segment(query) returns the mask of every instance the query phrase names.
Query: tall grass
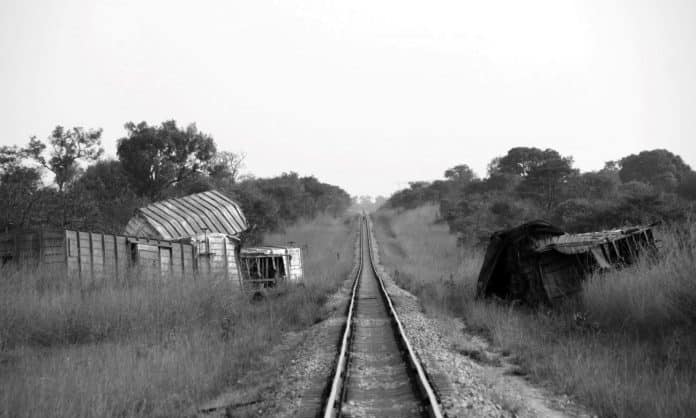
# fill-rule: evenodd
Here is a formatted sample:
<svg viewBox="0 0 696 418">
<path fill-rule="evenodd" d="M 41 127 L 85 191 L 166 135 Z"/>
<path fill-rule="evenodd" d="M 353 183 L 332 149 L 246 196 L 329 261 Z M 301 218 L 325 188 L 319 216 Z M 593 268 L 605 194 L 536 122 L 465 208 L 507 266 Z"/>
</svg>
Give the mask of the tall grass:
<svg viewBox="0 0 696 418">
<path fill-rule="evenodd" d="M 382 210 L 373 215 L 381 253 L 384 258 L 384 266 L 390 271 L 393 278 L 403 287 L 420 296 L 422 304 L 429 311 L 463 314 L 475 291 L 475 278 L 477 277 L 483 255 L 480 251 L 458 247 L 456 237 L 450 233 L 447 224 L 438 222 L 438 207 L 431 205 L 403 212 L 398 212 L 391 210 Z"/>
<path fill-rule="evenodd" d="M 394 275 L 400 284 L 418 295 L 425 306 L 463 318 L 471 328 L 484 332 L 498 349 L 513 353 L 522 370 L 534 379 L 578 399 L 601 416 L 614 417 L 696 417 L 696 359 L 693 355 L 696 344 L 696 230 L 693 224 L 682 228 L 658 231 L 662 246 L 658 262 L 645 259 L 632 267 L 591 278 L 585 283 L 582 302 L 553 310 L 543 309 L 535 310 L 473 299 L 474 289 L 482 257 L 481 250 L 466 249 L 458 256 L 455 241 L 437 221 L 437 207 L 426 207 L 401 213 L 383 212 L 376 224 L 382 252 L 384 263 L 390 268 L 399 270 Z M 444 278 L 454 273 L 454 285 Z M 451 300 L 450 292 L 456 294 L 457 301 Z"/>
<path fill-rule="evenodd" d="M 283 332 L 305 328 L 323 317 L 322 304 L 347 276 L 352 264 L 354 229 L 349 221 L 321 218 L 318 227 L 310 222 L 288 228 L 285 234 L 271 237 L 277 242 L 293 241 L 307 248 L 304 267 L 306 278 L 302 286 L 286 286 L 262 302 L 253 302 L 233 283 L 211 279 L 152 282 L 133 279 L 124 284 L 109 282 L 88 291 L 72 286 L 60 273 L 45 271 L 2 273 L 0 286 L 0 416 L 24 417 L 45 416 L 81 417 L 183 416 L 190 414 L 196 404 L 215 395 L 223 389 L 235 386 L 240 377 L 259 366 L 259 361 L 281 340 Z"/>
</svg>

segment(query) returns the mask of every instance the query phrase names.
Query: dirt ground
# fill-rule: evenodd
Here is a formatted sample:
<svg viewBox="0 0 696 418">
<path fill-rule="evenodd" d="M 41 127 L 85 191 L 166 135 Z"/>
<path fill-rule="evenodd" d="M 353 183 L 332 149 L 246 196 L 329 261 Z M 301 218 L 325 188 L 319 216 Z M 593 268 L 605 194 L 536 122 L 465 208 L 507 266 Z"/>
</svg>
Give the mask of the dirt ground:
<svg viewBox="0 0 696 418">
<path fill-rule="evenodd" d="M 515 365 L 510 362 L 510 353 L 495 352 L 483 338 L 468 332 L 462 320 L 446 317 L 435 317 L 424 314 L 416 297 L 395 285 L 384 269 L 378 267 L 410 340 L 437 391 L 446 416 L 454 417 L 594 417 L 567 397 L 553 395 L 546 390 L 532 384 L 517 374 Z M 208 403 L 198 406 L 194 414 L 205 417 L 244 417 L 261 416 L 265 417 L 314 416 L 319 411 L 322 394 L 330 377 L 342 326 L 351 282 L 347 279 L 343 286 L 327 303 L 328 318 L 304 331 L 285 335 L 283 342 L 260 364 L 257 371 L 246 376 L 231 390 Z"/>
</svg>

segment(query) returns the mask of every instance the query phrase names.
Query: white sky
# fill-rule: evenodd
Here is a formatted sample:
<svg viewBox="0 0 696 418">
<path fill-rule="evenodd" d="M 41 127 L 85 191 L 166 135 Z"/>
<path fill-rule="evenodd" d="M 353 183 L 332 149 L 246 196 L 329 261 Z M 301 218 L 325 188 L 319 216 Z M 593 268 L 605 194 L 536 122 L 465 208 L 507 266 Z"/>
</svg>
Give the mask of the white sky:
<svg viewBox="0 0 696 418">
<path fill-rule="evenodd" d="M 482 176 L 489 161 L 514 146 L 551 147 L 573 158 L 582 170 L 600 169 L 604 162 L 646 149 L 665 148 L 678 154 L 696 169 L 696 3 L 692 0 L 543 0 L 417 1 L 397 0 L 306 1 L 175 1 L 0 0 L 0 144 L 24 144 L 31 134 L 44 139 L 55 125 L 101 127 L 107 154 L 115 155 L 115 140 L 124 135 L 123 124 L 128 121 L 156 123 L 173 118 L 183 125 L 193 122 L 214 137 L 220 149 L 247 153 L 246 170 L 260 177 L 293 170 L 345 188 L 352 194 L 388 194 L 410 181 L 439 179 L 446 168 L 465 162 Z"/>
</svg>

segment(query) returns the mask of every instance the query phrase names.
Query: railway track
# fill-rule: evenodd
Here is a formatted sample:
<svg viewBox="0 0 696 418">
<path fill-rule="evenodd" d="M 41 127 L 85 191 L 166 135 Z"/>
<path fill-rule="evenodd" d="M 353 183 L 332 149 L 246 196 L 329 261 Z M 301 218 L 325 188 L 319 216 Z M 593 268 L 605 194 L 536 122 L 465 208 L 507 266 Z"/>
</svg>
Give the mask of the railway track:
<svg viewBox="0 0 696 418">
<path fill-rule="evenodd" d="M 360 252 L 359 263 L 354 283 L 333 377 L 327 391 L 322 413 L 323 417 L 443 417 L 434 391 L 419 361 L 406 336 L 402 325 L 374 263 L 371 238 L 367 218 L 363 217 L 360 224 Z"/>
</svg>

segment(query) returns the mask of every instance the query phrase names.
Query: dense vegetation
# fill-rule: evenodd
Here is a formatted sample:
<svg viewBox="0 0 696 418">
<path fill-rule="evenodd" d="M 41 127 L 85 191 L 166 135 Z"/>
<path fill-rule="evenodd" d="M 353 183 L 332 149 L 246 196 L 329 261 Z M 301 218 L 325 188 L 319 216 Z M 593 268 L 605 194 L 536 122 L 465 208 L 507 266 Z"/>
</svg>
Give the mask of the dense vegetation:
<svg viewBox="0 0 696 418">
<path fill-rule="evenodd" d="M 323 183 L 312 177 L 301 177 L 294 173 L 286 173 L 274 178 L 259 179 L 251 177 L 240 178 L 243 156 L 218 150 L 213 137 L 199 131 L 194 124 L 181 128 L 173 120 L 154 126 L 144 123 L 126 123 L 126 136 L 118 140 L 116 160 L 102 160 L 101 130 L 69 129 L 57 126 L 45 142 L 33 137 L 25 147 L 0 146 L 0 231 L 10 228 L 29 228 L 38 225 L 115 233 L 120 233 L 135 209 L 154 201 L 216 188 L 240 203 L 252 226 L 251 239 L 256 240 L 265 232 L 274 231 L 304 218 L 309 220 L 324 212 L 336 216 L 342 214 L 351 204 L 350 196 L 339 187 Z M 48 172 L 53 175 L 52 184 L 44 185 L 41 177 Z"/>
<path fill-rule="evenodd" d="M 412 182 L 409 188 L 399 191 L 390 197 L 386 204 L 389 208 L 411 209 L 429 203 L 439 204 L 442 217 L 453 231 L 459 234 L 461 241 L 486 242 L 491 232 L 513 226 L 531 219 L 546 219 L 569 231 L 595 230 L 623 225 L 658 221 L 679 222 L 693 214 L 696 200 L 696 173 L 678 156 L 666 150 L 657 149 L 627 156 L 617 161 L 608 161 L 602 170 L 582 173 L 574 167 L 572 157 L 562 156 L 556 150 L 518 147 L 489 162 L 488 177 L 479 178 L 465 163 L 444 171 L 445 179 L 432 182 Z"/>
</svg>

